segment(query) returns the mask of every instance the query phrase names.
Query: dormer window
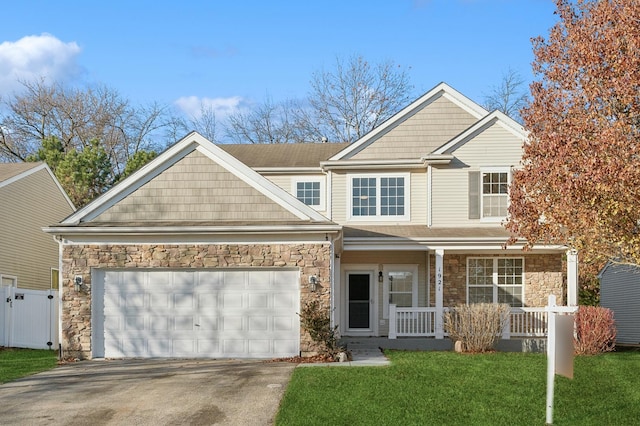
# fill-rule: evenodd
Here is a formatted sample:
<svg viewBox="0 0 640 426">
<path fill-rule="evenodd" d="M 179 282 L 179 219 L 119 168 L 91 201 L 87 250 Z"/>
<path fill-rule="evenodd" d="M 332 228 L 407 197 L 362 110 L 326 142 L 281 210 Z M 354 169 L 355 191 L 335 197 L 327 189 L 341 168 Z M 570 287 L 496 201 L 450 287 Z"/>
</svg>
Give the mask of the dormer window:
<svg viewBox="0 0 640 426">
<path fill-rule="evenodd" d="M 350 212 L 351 219 L 374 220 L 409 220 L 409 201 L 408 197 L 409 179 L 409 174 L 379 174 L 377 175 L 355 175 L 350 177 Z"/>
</svg>

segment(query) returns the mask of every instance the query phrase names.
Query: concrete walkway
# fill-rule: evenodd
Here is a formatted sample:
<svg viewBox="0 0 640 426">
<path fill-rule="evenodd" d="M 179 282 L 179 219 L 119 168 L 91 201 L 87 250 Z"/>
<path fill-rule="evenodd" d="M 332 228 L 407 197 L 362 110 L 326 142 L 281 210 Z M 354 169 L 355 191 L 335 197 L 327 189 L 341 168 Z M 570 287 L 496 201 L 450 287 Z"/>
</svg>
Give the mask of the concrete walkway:
<svg viewBox="0 0 640 426">
<path fill-rule="evenodd" d="M 361 366 L 386 366 L 390 365 L 389 359 L 385 356 L 380 348 L 369 344 L 365 344 L 361 345 L 358 345 L 349 350 L 352 355 L 352 360 L 344 362 L 322 363 L 302 363 L 297 366 L 301 367 L 314 367 L 321 366 L 338 367 Z"/>
</svg>

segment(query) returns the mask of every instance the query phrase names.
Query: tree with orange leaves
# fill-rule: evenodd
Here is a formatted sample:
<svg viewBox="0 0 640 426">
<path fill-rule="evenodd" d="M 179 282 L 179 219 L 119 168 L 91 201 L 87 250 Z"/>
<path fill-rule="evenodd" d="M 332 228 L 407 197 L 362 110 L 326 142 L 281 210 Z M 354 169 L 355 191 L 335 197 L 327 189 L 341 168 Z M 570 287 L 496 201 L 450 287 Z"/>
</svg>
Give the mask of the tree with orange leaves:
<svg viewBox="0 0 640 426">
<path fill-rule="evenodd" d="M 541 37 L 533 39 L 535 60 L 533 66 L 536 79 L 531 85 L 531 100 L 522 111 L 522 117 L 529 134 L 529 142 L 525 145 L 522 167 L 514 173 L 511 189 L 510 217 L 506 226 L 512 233 L 527 240 L 529 245 L 540 243 L 562 243 L 580 251 L 581 267 L 593 271 L 610 258 L 640 265 L 640 0 L 555 0 L 560 20 L 551 29 L 547 40 Z"/>
</svg>

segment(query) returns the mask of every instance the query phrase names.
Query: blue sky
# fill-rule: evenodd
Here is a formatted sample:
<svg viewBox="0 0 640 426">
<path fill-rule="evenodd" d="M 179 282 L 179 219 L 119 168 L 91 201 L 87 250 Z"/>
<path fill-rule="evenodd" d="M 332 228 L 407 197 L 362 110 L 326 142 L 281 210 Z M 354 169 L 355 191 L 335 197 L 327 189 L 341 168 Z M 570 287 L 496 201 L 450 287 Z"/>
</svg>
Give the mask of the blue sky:
<svg viewBox="0 0 640 426">
<path fill-rule="evenodd" d="M 546 37 L 555 20 L 553 0 L 381 0 L 350 1 L 346 0 L 246 1 L 185 0 L 179 1 L 44 1 L 22 0 L 3 3 L 0 30 L 0 96 L 19 90 L 17 79 L 32 79 L 42 76 L 71 84 L 105 84 L 136 104 L 155 102 L 175 106 L 188 114 L 195 113 L 201 103 L 212 105 L 222 116 L 238 107 L 264 101 L 268 95 L 274 101 L 304 97 L 309 89 L 309 81 L 314 71 L 333 69 L 336 57 L 362 56 L 373 63 L 390 60 L 407 70 L 417 96 L 444 81 L 479 103 L 511 68 L 527 80 L 531 79 L 532 46 L 530 38 L 540 35 Z"/>
</svg>

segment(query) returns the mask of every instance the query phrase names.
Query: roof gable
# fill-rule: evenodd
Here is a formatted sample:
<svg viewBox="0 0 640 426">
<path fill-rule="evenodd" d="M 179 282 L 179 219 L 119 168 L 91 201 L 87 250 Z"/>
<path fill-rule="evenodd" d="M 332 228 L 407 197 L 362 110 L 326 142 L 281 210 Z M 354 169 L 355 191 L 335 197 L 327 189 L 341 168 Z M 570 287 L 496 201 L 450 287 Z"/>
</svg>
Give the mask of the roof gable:
<svg viewBox="0 0 640 426">
<path fill-rule="evenodd" d="M 194 131 L 116 186 L 61 223 L 67 225 L 86 223 L 137 223 L 232 222 L 286 221 L 291 222 L 331 222 L 326 218 L 256 172 Z"/>
<path fill-rule="evenodd" d="M 4 186 L 8 185 L 12 182 L 23 178 L 45 167 L 45 163 L 41 162 L 24 162 L 20 163 L 0 163 L 0 186 Z"/>
<path fill-rule="evenodd" d="M 468 142 L 475 136 L 483 132 L 492 126 L 496 125 L 500 126 L 517 138 L 519 142 L 525 141 L 527 137 L 527 133 L 521 125 L 500 111 L 495 110 L 481 119 L 449 141 L 433 151 L 434 155 L 445 154 L 451 154 Z"/>
<path fill-rule="evenodd" d="M 47 164 L 43 162 L 26 162 L 22 163 L 0 163 L 0 188 L 6 187 L 12 184 L 43 170 L 48 174 L 51 181 L 62 195 L 72 210 L 75 210 L 75 207 L 65 191 Z"/>
<path fill-rule="evenodd" d="M 422 158 L 485 116 L 489 112 L 445 83 L 441 83 L 363 137 L 332 157 L 330 161 L 345 160 L 367 160 L 383 158 L 390 159 Z"/>
</svg>

